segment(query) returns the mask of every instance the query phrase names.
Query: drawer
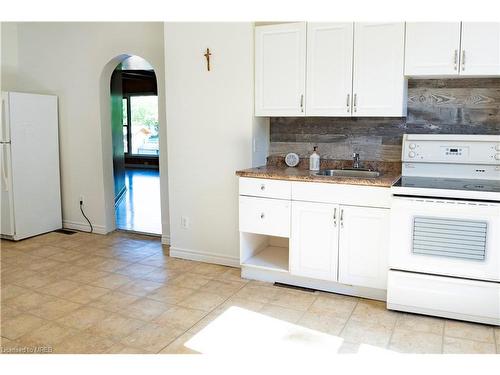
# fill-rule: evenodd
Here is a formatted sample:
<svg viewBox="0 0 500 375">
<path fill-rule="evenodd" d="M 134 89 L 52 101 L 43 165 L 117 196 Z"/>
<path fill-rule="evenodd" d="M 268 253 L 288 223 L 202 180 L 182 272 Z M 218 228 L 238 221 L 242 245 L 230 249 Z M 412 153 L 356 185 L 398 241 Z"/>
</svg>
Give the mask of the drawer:
<svg viewBox="0 0 500 375">
<path fill-rule="evenodd" d="M 388 276 L 388 284 L 387 307 L 390 309 L 413 312 L 421 314 L 433 315 L 463 320 L 469 320 L 489 324 L 500 325 L 500 287 L 499 283 L 431 275 L 390 270 Z"/>
<path fill-rule="evenodd" d="M 291 203 L 290 201 L 265 198 L 261 198 L 241 196 L 239 198 L 239 231 L 260 234 L 283 237 L 289 237 L 290 233 L 290 225 Z"/>
<path fill-rule="evenodd" d="M 241 195 L 263 197 L 273 198 L 280 199 L 291 199 L 291 182 L 289 181 L 276 180 L 253 178 L 239 178 L 239 194 Z"/>
<path fill-rule="evenodd" d="M 291 195 L 293 200 L 348 205 L 373 207 L 386 208 L 390 208 L 391 200 L 392 197 L 390 188 L 384 187 L 356 185 L 305 182 L 292 182 Z"/>
</svg>

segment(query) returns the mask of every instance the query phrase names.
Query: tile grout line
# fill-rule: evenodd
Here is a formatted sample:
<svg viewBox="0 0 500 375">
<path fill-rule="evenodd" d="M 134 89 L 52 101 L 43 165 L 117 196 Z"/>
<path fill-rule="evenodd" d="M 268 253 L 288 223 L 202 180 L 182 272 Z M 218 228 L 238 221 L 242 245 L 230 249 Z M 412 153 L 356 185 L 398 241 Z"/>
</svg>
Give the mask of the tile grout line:
<svg viewBox="0 0 500 375">
<path fill-rule="evenodd" d="M 395 330 L 397 326 L 397 324 L 402 317 L 404 315 L 400 315 L 398 314 L 393 325 L 389 339 L 387 344 L 385 348 L 389 349 L 394 333 Z M 391 310 L 386 310 L 389 311 Z"/>
<path fill-rule="evenodd" d="M 445 331 L 446 319 L 443 323 L 442 329 L 442 333 L 441 350 L 441 354 L 445 353 L 444 352 L 445 336 Z"/>
<path fill-rule="evenodd" d="M 217 308 L 226 302 L 243 288 L 246 286 L 246 282 L 237 290 L 230 295 L 229 296 L 210 311 L 208 312 L 202 317 L 194 323 L 180 335 L 175 338 L 175 339 L 171 341 L 157 352 L 156 354 L 158 354 L 176 340 L 185 334 L 197 324 L 206 317 L 213 312 L 217 310 Z"/>
<path fill-rule="evenodd" d="M 343 332 L 344 334 L 345 329 L 351 318 L 354 313 L 354 312 L 357 307 L 359 303 L 359 297 L 357 297 L 356 303 L 353 308 L 351 312 L 346 320 L 346 321 L 342 329 L 339 333 L 339 337 L 342 337 Z"/>
<path fill-rule="evenodd" d="M 493 329 L 493 336 L 495 348 L 495 353 L 500 354 L 499 351 L 499 344 L 500 344 L 497 339 L 497 336 L 495 331 L 500 328 L 496 327 L 494 328 Z"/>
<path fill-rule="evenodd" d="M 314 294 L 314 299 L 312 301 L 308 306 L 302 313 L 300 317 L 297 321 L 298 322 L 300 322 L 305 315 L 316 301 L 318 299 L 319 295 L 319 293 L 315 295 Z"/>
</svg>

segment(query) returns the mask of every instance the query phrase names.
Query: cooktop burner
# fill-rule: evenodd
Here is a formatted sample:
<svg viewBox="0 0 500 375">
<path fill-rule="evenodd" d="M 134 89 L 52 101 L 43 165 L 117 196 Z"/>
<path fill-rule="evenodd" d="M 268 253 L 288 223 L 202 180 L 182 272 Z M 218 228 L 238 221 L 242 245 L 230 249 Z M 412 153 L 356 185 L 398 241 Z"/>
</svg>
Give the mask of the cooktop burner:
<svg viewBox="0 0 500 375">
<path fill-rule="evenodd" d="M 401 187 L 416 188 L 441 189 L 456 190 L 491 192 L 500 192 L 500 181 L 494 180 L 464 179 L 443 178 L 421 177 L 414 177 L 402 176 L 393 186 Z"/>
</svg>

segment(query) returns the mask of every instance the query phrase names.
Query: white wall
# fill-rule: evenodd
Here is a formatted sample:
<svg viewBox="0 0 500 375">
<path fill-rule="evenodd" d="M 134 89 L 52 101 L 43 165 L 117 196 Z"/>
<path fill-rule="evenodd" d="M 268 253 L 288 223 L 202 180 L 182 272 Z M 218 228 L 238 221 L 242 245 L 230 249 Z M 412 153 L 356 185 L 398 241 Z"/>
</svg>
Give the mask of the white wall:
<svg viewBox="0 0 500 375">
<path fill-rule="evenodd" d="M 253 115 L 254 80 L 253 55 L 254 50 L 253 33 L 253 23 L 165 23 L 166 104 L 167 113 L 171 236 L 171 255 L 211 262 L 234 265 L 239 265 L 238 202 L 238 180 L 235 174 L 236 170 L 250 167 L 254 164 L 264 164 L 267 152 L 268 120 L 256 120 Z M 211 50 L 211 71 L 207 72 L 204 54 L 207 47 Z M 259 136 L 256 153 L 252 149 L 252 136 Z M 189 228 L 183 228 L 180 221 L 183 216 L 189 219 Z"/>
<path fill-rule="evenodd" d="M 18 58 L 17 41 L 17 23 L 11 23 L 1 22 L 1 31 L 0 46 L 1 44 L 0 55 L 1 75 L 0 84 L 1 90 L 6 91 L 15 86 L 15 82 L 17 75 Z"/>
<path fill-rule="evenodd" d="M 8 90 L 13 90 L 53 94 L 59 97 L 60 142 L 63 209 L 63 219 L 66 226 L 78 228 L 86 223 L 79 210 L 79 196 L 84 195 L 86 212 L 99 232 L 105 232 L 112 229 L 114 219 L 112 201 L 112 178 L 111 129 L 109 117 L 109 98 L 102 94 L 109 89 L 109 77 L 113 68 L 125 54 L 139 55 L 147 60 L 154 66 L 159 88 L 160 144 L 161 152 L 160 167 L 162 194 L 162 218 L 164 235 L 169 233 L 168 207 L 165 108 L 163 23 L 126 23 L 49 23 L 19 23 L 15 25 L 2 24 L 2 41 L 17 53 L 17 59 L 9 58 L 17 64 L 17 73 L 14 80 L 2 68 L 2 78 L 8 81 Z M 106 121 L 101 124 L 101 115 Z M 12 38 L 17 38 L 16 44 Z"/>
</svg>

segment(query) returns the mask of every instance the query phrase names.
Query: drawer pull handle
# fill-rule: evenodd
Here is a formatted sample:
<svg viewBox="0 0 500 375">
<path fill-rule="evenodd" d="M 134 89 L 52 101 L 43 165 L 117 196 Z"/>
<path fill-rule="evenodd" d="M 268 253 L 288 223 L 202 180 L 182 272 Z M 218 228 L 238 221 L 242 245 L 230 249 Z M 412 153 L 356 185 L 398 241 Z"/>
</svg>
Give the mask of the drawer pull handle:
<svg viewBox="0 0 500 375">
<path fill-rule="evenodd" d="M 260 188 L 262 191 L 265 190 L 265 186 L 263 183 Z"/>
<path fill-rule="evenodd" d="M 261 213 L 260 216 L 261 219 L 264 219 L 265 216 L 264 213 Z"/>
</svg>

